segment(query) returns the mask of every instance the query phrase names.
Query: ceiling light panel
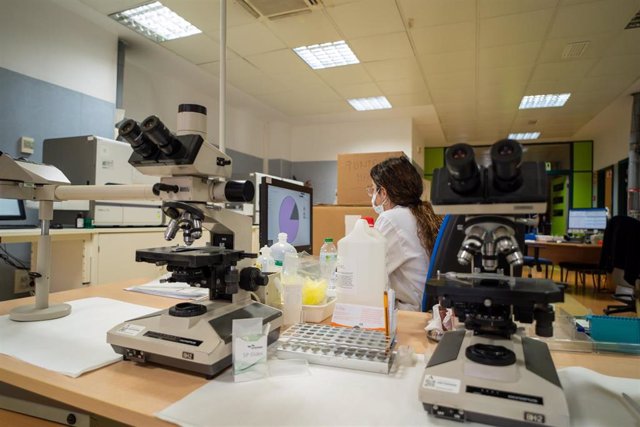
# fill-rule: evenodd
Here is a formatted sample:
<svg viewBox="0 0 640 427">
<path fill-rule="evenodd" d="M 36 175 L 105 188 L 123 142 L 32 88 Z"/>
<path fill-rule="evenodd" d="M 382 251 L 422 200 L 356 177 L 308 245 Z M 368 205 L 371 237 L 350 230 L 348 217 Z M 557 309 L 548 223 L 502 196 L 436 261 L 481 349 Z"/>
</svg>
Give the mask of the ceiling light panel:
<svg viewBox="0 0 640 427">
<path fill-rule="evenodd" d="M 201 30 L 190 23 L 167 7 L 157 1 L 109 15 L 113 19 L 141 34 L 157 42 L 162 42 L 190 36 L 201 33 Z"/>
<path fill-rule="evenodd" d="M 509 134 L 509 139 L 522 140 L 527 140 L 538 139 L 540 136 L 540 132 L 526 132 L 524 133 L 513 133 Z"/>
<path fill-rule="evenodd" d="M 293 51 L 309 65 L 313 69 L 319 69 L 343 66 L 347 65 L 356 64 L 360 62 L 349 46 L 345 41 L 332 42 L 294 48 Z"/>
<path fill-rule="evenodd" d="M 358 111 L 376 110 L 383 109 L 388 109 L 393 108 L 385 96 L 379 96 L 377 97 L 360 98 L 352 99 L 348 100 L 352 107 Z"/>
<path fill-rule="evenodd" d="M 570 93 L 565 93 L 561 94 L 555 94 L 533 95 L 524 96 L 521 101 L 519 109 L 523 109 L 544 108 L 561 107 L 565 104 L 571 95 Z"/>
</svg>

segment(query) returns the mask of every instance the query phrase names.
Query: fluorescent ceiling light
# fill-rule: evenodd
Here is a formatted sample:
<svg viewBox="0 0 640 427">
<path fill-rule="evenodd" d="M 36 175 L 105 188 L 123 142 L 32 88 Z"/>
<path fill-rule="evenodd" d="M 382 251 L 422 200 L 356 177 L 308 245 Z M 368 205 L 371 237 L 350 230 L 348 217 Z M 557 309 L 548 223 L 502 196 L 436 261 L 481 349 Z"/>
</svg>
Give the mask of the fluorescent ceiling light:
<svg viewBox="0 0 640 427">
<path fill-rule="evenodd" d="M 385 96 L 379 96 L 377 97 L 362 98 L 352 99 L 347 100 L 355 110 L 361 111 L 372 110 L 384 109 L 388 109 L 393 108 Z"/>
<path fill-rule="evenodd" d="M 566 93 L 562 94 L 556 94 L 534 95 L 524 96 L 521 101 L 519 109 L 546 108 L 555 107 L 562 107 L 567 101 L 571 95 L 570 93 Z"/>
<path fill-rule="evenodd" d="M 538 139 L 540 135 L 540 132 L 528 132 L 524 133 L 513 133 L 509 134 L 509 139 L 522 140 Z"/>
<path fill-rule="evenodd" d="M 161 42 L 190 36 L 201 33 L 199 29 L 159 2 L 155 1 L 130 9 L 109 15 L 113 19 L 143 35 L 157 42 Z"/>
<path fill-rule="evenodd" d="M 298 47 L 293 49 L 296 54 L 301 58 L 313 69 L 319 69 L 356 64 L 360 62 L 345 41 L 332 42 Z"/>
</svg>

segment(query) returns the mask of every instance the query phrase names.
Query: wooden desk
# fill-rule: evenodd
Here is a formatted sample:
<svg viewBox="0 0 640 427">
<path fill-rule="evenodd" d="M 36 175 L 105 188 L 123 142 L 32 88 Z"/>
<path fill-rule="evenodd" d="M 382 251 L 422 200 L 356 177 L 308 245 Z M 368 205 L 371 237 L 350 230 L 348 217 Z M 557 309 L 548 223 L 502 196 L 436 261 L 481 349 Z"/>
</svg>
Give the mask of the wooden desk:
<svg viewBox="0 0 640 427">
<path fill-rule="evenodd" d="M 536 252 L 536 256 L 539 252 L 539 257 L 550 259 L 556 266 L 561 262 L 574 262 L 599 264 L 602 247 L 598 245 L 574 243 L 561 243 L 533 241 L 525 241 L 526 248 L 534 248 Z"/>
<path fill-rule="evenodd" d="M 0 381 L 4 382 L 76 407 L 85 411 L 131 425 L 158 426 L 172 425 L 156 418 L 152 415 L 161 410 L 205 384 L 207 380 L 202 377 L 151 365 L 143 366 L 130 362 L 119 362 L 86 374 L 74 379 L 42 369 L 13 358 L 0 354 Z M 638 358 L 617 355 L 610 356 L 576 353 L 554 353 L 553 358 L 558 368 L 570 366 L 582 366 L 607 375 L 640 378 L 640 364 Z M 106 297 L 162 309 L 175 304 L 176 300 L 124 291 L 124 287 L 132 285 L 134 281 L 120 284 L 93 286 L 52 294 L 50 301 L 59 302 L 89 297 Z M 400 312 L 398 322 L 399 327 L 398 344 L 411 345 L 417 353 L 432 352 L 436 346 L 426 340 L 424 328 L 428 318 L 426 314 L 415 312 Z M 5 314 L 13 307 L 27 303 L 31 298 L 0 302 L 0 314 Z M 0 425 L 8 425 L 3 418 L 0 411 Z M 417 399 L 417 395 L 406 397 Z"/>
</svg>

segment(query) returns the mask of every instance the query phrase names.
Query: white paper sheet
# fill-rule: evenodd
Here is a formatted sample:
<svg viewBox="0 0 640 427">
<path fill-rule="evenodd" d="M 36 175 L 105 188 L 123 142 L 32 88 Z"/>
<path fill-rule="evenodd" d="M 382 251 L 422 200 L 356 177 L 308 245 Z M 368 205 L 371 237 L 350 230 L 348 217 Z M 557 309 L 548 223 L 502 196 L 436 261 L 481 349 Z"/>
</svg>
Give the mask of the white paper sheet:
<svg viewBox="0 0 640 427">
<path fill-rule="evenodd" d="M 229 370 L 184 398 L 155 415 L 159 418 L 187 427 L 218 425 L 250 426 L 267 425 L 290 426 L 392 426 L 413 426 L 417 425 L 456 426 L 461 424 L 428 416 L 418 398 L 418 390 L 423 368 L 419 363 L 416 367 L 404 368 L 389 376 L 371 373 L 313 365 L 309 366 L 310 376 L 279 377 L 244 383 L 234 383 Z M 624 391 L 636 400 L 640 400 L 640 381 L 604 376 L 583 368 L 568 368 L 558 371 L 568 399 L 572 426 L 635 426 L 634 416 L 620 395 Z M 465 426 L 481 426 L 475 423 L 466 423 Z"/>
<path fill-rule="evenodd" d="M 125 288 L 125 290 L 130 291 L 179 299 L 197 301 L 204 300 L 208 300 L 209 296 L 209 289 L 205 288 L 193 287 L 187 283 L 177 282 L 162 282 L 159 278 L 148 283 L 141 285 Z"/>
<path fill-rule="evenodd" d="M 98 297 L 66 302 L 73 308 L 68 316 L 57 319 L 35 322 L 17 322 L 10 320 L 8 315 L 0 316 L 0 352 L 40 367 L 72 377 L 77 377 L 84 373 L 121 360 L 122 356 L 117 354 L 106 341 L 106 332 L 121 322 L 157 311 L 159 309 Z"/>
</svg>

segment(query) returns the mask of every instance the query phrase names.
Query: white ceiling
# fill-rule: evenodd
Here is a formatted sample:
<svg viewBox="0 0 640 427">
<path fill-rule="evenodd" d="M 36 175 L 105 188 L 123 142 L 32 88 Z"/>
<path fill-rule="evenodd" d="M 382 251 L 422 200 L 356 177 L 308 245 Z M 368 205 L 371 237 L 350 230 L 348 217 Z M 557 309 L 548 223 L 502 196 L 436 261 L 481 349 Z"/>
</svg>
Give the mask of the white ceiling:
<svg viewBox="0 0 640 427">
<path fill-rule="evenodd" d="M 228 1 L 228 79 L 231 84 L 289 116 L 313 119 L 320 115 L 335 117 L 368 114 L 374 117 L 395 116 L 404 112 L 414 118 L 414 123 L 427 142 L 434 143 L 469 141 L 492 141 L 513 132 L 540 131 L 543 138 L 568 138 L 640 79 L 640 29 L 624 30 L 625 26 L 640 9 L 640 0 L 318 0 L 308 13 L 272 20 L 264 16 L 254 17 L 236 1 Z M 161 44 L 214 76 L 218 75 L 219 45 L 219 0 L 161 0 L 169 7 L 201 29 L 203 34 Z M 360 60 L 360 64 L 314 71 L 293 53 L 291 47 L 346 39 Z M 518 111 L 521 96 L 571 91 L 572 96 L 563 108 Z M 396 111 L 368 113 L 354 113 L 346 98 L 386 95 Z M 105 15 L 145 2 L 140 0 L 80 0 Z M 585 41 L 590 43 L 581 58 L 561 59 L 566 44 Z"/>
</svg>

